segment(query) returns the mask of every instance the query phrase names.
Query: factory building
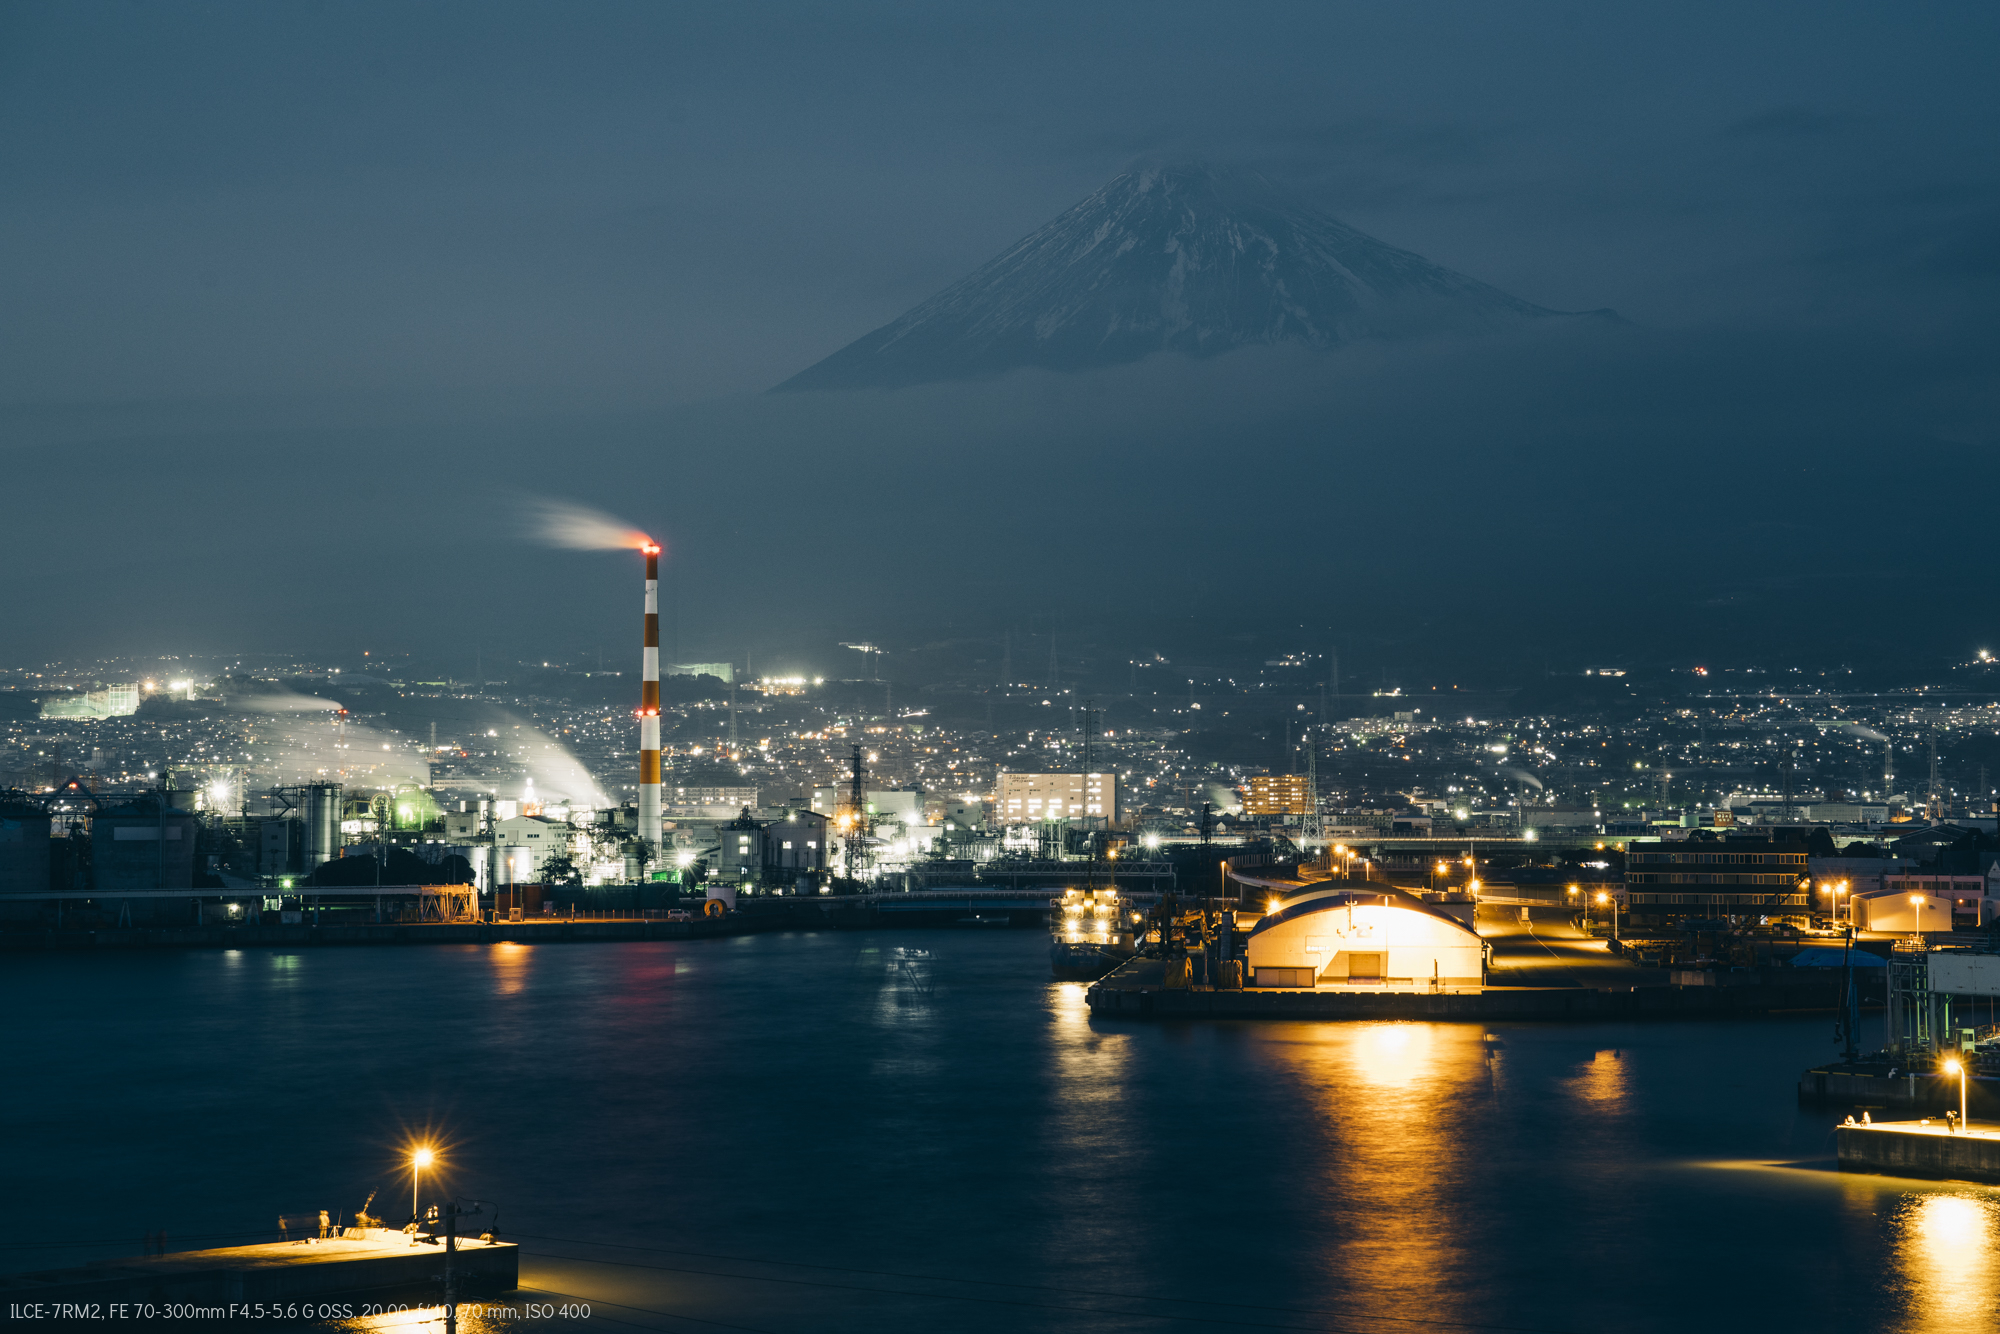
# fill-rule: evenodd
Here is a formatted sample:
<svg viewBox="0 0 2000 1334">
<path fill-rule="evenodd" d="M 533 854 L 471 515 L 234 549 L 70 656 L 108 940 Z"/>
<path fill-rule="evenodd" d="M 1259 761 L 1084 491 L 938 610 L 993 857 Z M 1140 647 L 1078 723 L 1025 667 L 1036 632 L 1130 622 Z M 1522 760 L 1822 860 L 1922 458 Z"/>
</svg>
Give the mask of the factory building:
<svg viewBox="0 0 2000 1334">
<path fill-rule="evenodd" d="M 1006 826 L 1061 819 L 1101 819 L 1114 824 L 1119 817 L 1119 796 L 1117 775 L 1094 771 L 1090 773 L 1003 773 L 998 776 L 995 810 L 996 823 Z"/>
<path fill-rule="evenodd" d="M 1702 919 L 1735 916 L 1806 919 L 1812 910 L 1806 844 L 1797 840 L 1731 839 L 1661 843 L 1633 842 L 1627 852 L 1626 882 L 1631 920 L 1635 925 L 1664 925 L 1685 918 Z"/>
<path fill-rule="evenodd" d="M 681 817 L 723 817 L 747 807 L 756 808 L 760 790 L 754 786 L 682 785 L 665 788 L 665 802 L 670 814 Z"/>
<path fill-rule="evenodd" d="M 1884 890 L 1852 895 L 1851 910 L 1857 930 L 1905 935 L 1953 930 L 1955 924 L 1976 926 L 1986 924 L 1986 898 L 1973 897 L 1963 905 L 1947 890 Z"/>
<path fill-rule="evenodd" d="M 712 676 L 729 685 L 734 682 L 734 664 L 723 662 L 710 662 L 708 663 L 679 663 L 665 664 L 663 668 L 664 673 L 669 676 Z"/>
<path fill-rule="evenodd" d="M 24 894 L 47 892 L 51 887 L 51 817 L 46 809 L 36 802 L 0 800 L 0 894 Z"/>
<path fill-rule="evenodd" d="M 1465 923 L 1409 895 L 1371 883 L 1324 882 L 1278 901 L 1252 928 L 1245 956 L 1253 987 L 1309 988 L 1331 986 L 1407 992 L 1476 989 L 1483 985 L 1486 943 Z"/>
<path fill-rule="evenodd" d="M 829 866 L 828 817 L 809 810 L 788 809 L 770 819 L 757 819 L 747 811 L 716 830 L 716 877 L 738 886 L 763 885 L 790 890 L 796 888 L 800 879 L 819 876 Z"/>
<path fill-rule="evenodd" d="M 493 845 L 508 851 L 500 883 L 533 883 L 539 880 L 543 866 L 550 858 L 571 853 L 573 840 L 571 828 L 567 823 L 531 815 L 517 815 L 511 818 L 497 819 L 492 822 Z"/>
<path fill-rule="evenodd" d="M 40 712 L 44 719 L 100 719 L 133 715 L 137 712 L 140 701 L 140 686 L 135 683 L 107 687 L 76 694 L 60 696 L 43 701 Z"/>
<path fill-rule="evenodd" d="M 100 810 L 90 821 L 91 849 L 96 893 L 109 897 L 123 891 L 193 888 L 197 820 L 191 811 L 177 807 L 172 798 L 193 794 L 167 793 L 146 795 L 125 804 Z"/>
</svg>

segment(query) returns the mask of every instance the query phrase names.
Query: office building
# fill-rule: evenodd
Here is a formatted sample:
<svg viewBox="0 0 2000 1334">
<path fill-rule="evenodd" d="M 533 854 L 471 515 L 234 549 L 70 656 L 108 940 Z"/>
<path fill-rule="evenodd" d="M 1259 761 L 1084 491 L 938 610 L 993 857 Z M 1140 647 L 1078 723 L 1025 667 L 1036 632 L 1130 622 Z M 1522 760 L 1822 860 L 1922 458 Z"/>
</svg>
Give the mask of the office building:
<svg viewBox="0 0 2000 1334">
<path fill-rule="evenodd" d="M 1002 826 L 1061 819 L 1099 819 L 1114 823 L 1118 818 L 1118 782 L 1116 774 L 1097 772 L 1089 773 L 1003 773 L 998 776 L 995 819 Z"/>
</svg>

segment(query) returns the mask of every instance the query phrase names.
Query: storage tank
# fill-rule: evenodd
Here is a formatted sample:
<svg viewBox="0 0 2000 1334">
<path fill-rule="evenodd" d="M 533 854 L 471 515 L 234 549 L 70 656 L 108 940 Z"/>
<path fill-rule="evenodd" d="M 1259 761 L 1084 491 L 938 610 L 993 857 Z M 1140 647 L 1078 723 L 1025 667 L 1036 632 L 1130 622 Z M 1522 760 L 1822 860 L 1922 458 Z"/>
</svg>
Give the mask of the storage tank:
<svg viewBox="0 0 2000 1334">
<path fill-rule="evenodd" d="M 343 844 L 341 829 L 342 786 L 338 784 L 314 784 L 304 788 L 301 872 L 308 874 L 325 862 L 339 855 Z"/>
<path fill-rule="evenodd" d="M 0 893 L 46 893 L 50 888 L 50 814 L 36 802 L 0 799 Z"/>
</svg>

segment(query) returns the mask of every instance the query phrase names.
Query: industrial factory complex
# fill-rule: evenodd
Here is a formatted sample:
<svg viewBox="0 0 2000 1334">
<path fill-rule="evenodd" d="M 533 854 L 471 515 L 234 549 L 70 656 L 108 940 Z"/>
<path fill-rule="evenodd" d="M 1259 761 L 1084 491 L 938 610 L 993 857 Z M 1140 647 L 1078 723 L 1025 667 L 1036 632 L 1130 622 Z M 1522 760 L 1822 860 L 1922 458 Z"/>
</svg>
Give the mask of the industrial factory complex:
<svg viewBox="0 0 2000 1334">
<path fill-rule="evenodd" d="M 1775 933 L 1843 925 L 1874 933 L 1981 931 L 2000 919 L 2000 861 L 1986 771 L 1958 758 L 1995 733 L 2000 710 L 1923 691 L 1875 695 L 1867 705 L 1734 691 L 1705 697 L 1703 677 L 1614 711 L 1491 697 L 1429 700 L 1400 686 L 1345 694 L 1323 658 L 1301 653 L 1166 693 L 1133 668 L 1098 690 L 1084 674 L 1015 681 L 1010 656 L 919 681 L 751 672 L 746 663 L 662 663 L 657 544 L 639 539 L 645 574 L 640 670 L 516 660 L 466 679 L 365 653 L 338 663 L 224 660 L 39 665 L 0 674 L 0 932 L 247 922 L 498 921 L 564 915 L 731 913 L 751 902 L 991 888 L 1056 893 L 1078 885 L 1242 900 L 1241 876 L 1301 864 L 1427 902 L 1555 914 L 1640 956 L 1687 957 L 1696 929 Z M 1258 945 L 1257 973 L 1294 975 L 1330 946 L 1321 902 Z M 1349 952 L 1341 977 L 1397 976 L 1394 946 Z M 1444 941 L 1431 973 L 1457 985 L 1472 975 Z"/>
</svg>

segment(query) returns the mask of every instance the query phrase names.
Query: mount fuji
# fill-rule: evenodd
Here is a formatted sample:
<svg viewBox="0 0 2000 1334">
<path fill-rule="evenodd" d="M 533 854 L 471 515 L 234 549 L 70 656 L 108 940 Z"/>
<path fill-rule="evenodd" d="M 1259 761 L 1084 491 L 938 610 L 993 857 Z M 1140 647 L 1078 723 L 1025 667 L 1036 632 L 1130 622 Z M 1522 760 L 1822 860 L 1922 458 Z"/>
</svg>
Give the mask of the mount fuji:
<svg viewBox="0 0 2000 1334">
<path fill-rule="evenodd" d="M 1198 165 L 1145 165 L 1127 171 L 962 280 L 780 384 L 774 392 L 890 387 L 991 377 L 1019 368 L 1077 371 L 1129 363 L 1164 350 L 1202 358 L 1249 346 L 1291 343 L 1328 348 L 1362 339 L 1499 331 L 1578 315 L 1546 309 L 1383 242 L 1298 202 L 1257 173 Z"/>
</svg>

